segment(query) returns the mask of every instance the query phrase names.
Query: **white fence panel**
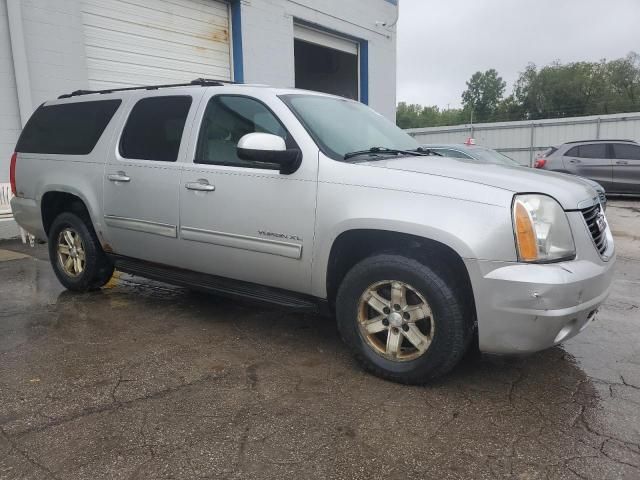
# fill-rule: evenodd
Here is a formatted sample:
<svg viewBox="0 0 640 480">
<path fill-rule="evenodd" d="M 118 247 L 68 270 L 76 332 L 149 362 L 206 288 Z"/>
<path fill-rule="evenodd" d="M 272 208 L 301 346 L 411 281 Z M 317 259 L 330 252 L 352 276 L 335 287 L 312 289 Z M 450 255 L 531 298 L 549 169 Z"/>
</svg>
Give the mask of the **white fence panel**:
<svg viewBox="0 0 640 480">
<path fill-rule="evenodd" d="M 473 137 L 477 144 L 486 146 L 502 152 L 523 164 L 531 165 L 537 156 L 549 147 L 571 141 L 597 139 L 628 139 L 640 141 L 640 112 L 598 116 L 578 117 L 529 121 L 506 122 L 410 129 L 405 130 L 421 143 L 463 143 L 468 137 Z"/>
<path fill-rule="evenodd" d="M 8 183 L 0 183 L 0 219 L 4 218 L 8 218 L 12 217 L 10 203 L 10 201 L 13 195 L 11 189 L 11 185 Z"/>
</svg>

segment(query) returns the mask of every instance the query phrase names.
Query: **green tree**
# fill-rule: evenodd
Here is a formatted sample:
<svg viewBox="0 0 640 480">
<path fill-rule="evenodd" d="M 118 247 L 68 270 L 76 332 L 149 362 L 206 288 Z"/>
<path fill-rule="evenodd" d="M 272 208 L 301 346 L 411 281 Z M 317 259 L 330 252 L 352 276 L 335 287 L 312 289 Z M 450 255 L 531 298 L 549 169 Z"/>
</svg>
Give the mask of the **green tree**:
<svg viewBox="0 0 640 480">
<path fill-rule="evenodd" d="M 640 54 L 632 52 L 625 57 L 610 61 L 561 63 L 557 61 L 540 68 L 533 64 L 528 64 L 514 85 L 512 94 L 504 98 L 505 83 L 494 69 L 475 73 L 467 83 L 467 88 L 462 95 L 464 109 L 451 109 L 441 110 L 436 106 L 409 105 L 402 103 L 398 104 L 397 124 L 404 128 L 410 128 L 460 124 L 468 122 L 472 111 L 474 122 L 523 120 L 640 111 Z"/>
<path fill-rule="evenodd" d="M 400 102 L 397 107 L 396 116 L 396 124 L 402 128 L 414 128 L 460 124 L 462 120 L 462 111 L 459 109 L 451 109 L 441 110 L 436 106 L 423 106 L 415 104 L 408 104 L 405 102 Z"/>
<path fill-rule="evenodd" d="M 640 107 L 640 54 L 632 52 L 624 58 L 611 61 L 607 65 L 607 73 L 610 90 L 611 101 L 615 109 L 622 112 L 638 110 Z"/>
<path fill-rule="evenodd" d="M 462 101 L 465 111 L 473 111 L 474 121 L 488 121 L 496 112 L 505 90 L 506 84 L 495 69 L 490 69 L 485 72 L 477 72 L 473 74 L 470 80 L 466 82 L 467 88 L 462 94 Z"/>
<path fill-rule="evenodd" d="M 420 121 L 420 114 L 423 108 L 422 106 L 415 104 L 408 104 L 405 102 L 400 102 L 397 107 L 396 114 L 396 124 L 401 128 L 415 128 L 423 126 Z"/>
</svg>

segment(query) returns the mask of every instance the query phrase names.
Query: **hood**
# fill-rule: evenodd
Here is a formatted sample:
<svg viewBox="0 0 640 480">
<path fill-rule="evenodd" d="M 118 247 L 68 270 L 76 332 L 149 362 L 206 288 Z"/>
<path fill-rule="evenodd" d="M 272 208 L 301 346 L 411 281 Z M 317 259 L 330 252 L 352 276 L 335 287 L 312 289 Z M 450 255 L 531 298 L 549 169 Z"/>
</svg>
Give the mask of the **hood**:
<svg viewBox="0 0 640 480">
<path fill-rule="evenodd" d="M 398 170 L 457 179 L 502 189 L 515 193 L 541 193 L 549 195 L 556 199 L 562 206 L 566 210 L 578 209 L 581 202 L 593 200 L 597 195 L 592 187 L 571 175 L 527 168 L 480 163 L 474 160 L 432 156 L 417 156 L 385 159 L 358 163 L 358 165 L 364 165 L 392 170 Z"/>
<path fill-rule="evenodd" d="M 575 176 L 575 178 L 587 184 L 593 188 L 597 191 L 600 191 L 605 192 L 605 190 L 603 186 L 597 182 L 588 178 L 579 176 Z"/>
</svg>

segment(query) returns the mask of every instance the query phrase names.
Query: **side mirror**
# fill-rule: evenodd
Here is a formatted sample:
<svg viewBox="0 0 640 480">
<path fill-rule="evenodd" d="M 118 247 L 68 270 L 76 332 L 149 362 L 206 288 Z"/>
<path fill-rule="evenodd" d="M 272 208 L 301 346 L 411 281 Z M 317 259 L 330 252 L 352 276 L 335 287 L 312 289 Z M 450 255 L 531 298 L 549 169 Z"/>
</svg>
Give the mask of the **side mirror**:
<svg viewBox="0 0 640 480">
<path fill-rule="evenodd" d="M 300 149 L 286 149 L 285 140 L 281 137 L 276 135 L 265 133 L 255 132 L 244 135 L 239 141 L 237 145 L 237 154 L 240 159 L 255 162 L 275 164 L 280 167 L 280 173 L 285 174 L 290 174 L 296 171 L 300 165 L 302 156 Z"/>
</svg>

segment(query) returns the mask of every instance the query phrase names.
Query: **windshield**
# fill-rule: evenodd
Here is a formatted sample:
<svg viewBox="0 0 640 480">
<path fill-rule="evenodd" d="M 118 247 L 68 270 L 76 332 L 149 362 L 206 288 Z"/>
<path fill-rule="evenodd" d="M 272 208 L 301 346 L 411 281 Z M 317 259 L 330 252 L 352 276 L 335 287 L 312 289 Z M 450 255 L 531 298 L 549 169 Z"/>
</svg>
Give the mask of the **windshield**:
<svg viewBox="0 0 640 480">
<path fill-rule="evenodd" d="M 491 163 L 504 165 L 509 166 L 523 166 L 517 162 L 509 157 L 501 153 L 491 149 L 485 148 L 476 148 L 471 151 L 471 154 L 479 160 L 487 163 Z"/>
<path fill-rule="evenodd" d="M 418 149 L 419 145 L 414 139 L 384 117 L 368 107 L 358 102 L 341 98 L 316 95 L 303 95 L 293 94 L 280 97 L 296 115 L 325 154 L 337 160 L 342 160 L 347 153 L 369 150 L 374 147 L 381 147 L 385 149 L 408 150 Z"/>
</svg>

